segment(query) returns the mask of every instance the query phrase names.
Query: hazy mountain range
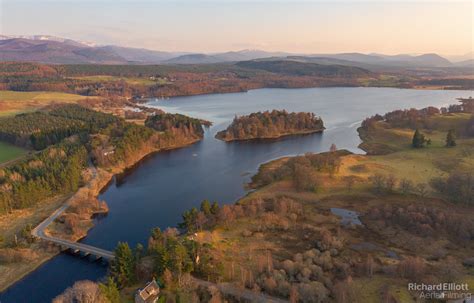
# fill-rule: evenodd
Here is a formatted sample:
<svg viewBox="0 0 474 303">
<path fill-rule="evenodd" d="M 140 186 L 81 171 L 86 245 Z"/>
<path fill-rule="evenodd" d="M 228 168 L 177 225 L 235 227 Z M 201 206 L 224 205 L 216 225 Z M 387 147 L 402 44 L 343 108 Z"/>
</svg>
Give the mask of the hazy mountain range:
<svg viewBox="0 0 474 303">
<path fill-rule="evenodd" d="M 234 62 L 258 59 L 263 60 L 284 60 L 322 64 L 335 64 L 376 69 L 382 67 L 474 67 L 473 53 L 456 58 L 463 61 L 454 63 L 436 54 L 410 55 L 392 55 L 351 53 L 329 54 L 295 54 L 280 52 L 270 52 L 259 50 L 244 50 L 210 54 L 178 52 L 168 52 L 109 45 L 101 46 L 92 43 L 45 35 L 19 36 L 10 36 L 0 35 L 0 61 L 28 61 L 57 64 L 204 64 L 226 62 Z"/>
</svg>

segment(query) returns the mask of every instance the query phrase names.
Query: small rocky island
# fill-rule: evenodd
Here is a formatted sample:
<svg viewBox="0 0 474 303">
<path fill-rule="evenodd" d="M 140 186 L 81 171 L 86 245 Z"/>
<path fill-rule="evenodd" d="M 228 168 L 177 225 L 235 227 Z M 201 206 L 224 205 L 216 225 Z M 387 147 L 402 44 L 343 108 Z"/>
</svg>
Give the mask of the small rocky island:
<svg viewBox="0 0 474 303">
<path fill-rule="evenodd" d="M 292 135 L 306 134 L 318 132 L 322 132 L 324 129 L 323 121 L 313 113 L 306 112 L 290 113 L 284 110 L 275 110 L 271 111 L 259 112 L 244 116 L 236 116 L 231 124 L 224 130 L 217 133 L 215 137 L 226 142 L 240 140 L 265 139 L 272 139 Z"/>
</svg>

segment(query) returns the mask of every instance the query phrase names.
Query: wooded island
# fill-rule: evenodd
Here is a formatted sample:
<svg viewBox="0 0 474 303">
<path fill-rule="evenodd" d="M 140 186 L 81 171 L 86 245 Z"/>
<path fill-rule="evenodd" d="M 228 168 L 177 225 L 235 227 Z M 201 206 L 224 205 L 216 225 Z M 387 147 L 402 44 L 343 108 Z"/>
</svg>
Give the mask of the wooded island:
<svg viewBox="0 0 474 303">
<path fill-rule="evenodd" d="M 289 113 L 284 110 L 274 110 L 272 111 L 259 112 L 244 116 L 236 116 L 231 124 L 224 130 L 217 133 L 215 138 L 225 141 L 247 140 L 256 139 L 266 139 L 279 138 L 284 136 L 302 134 L 307 134 L 317 132 L 321 132 L 325 129 L 321 117 L 316 117 L 314 113 L 307 113 L 303 112 L 295 113 L 296 112 Z"/>
</svg>

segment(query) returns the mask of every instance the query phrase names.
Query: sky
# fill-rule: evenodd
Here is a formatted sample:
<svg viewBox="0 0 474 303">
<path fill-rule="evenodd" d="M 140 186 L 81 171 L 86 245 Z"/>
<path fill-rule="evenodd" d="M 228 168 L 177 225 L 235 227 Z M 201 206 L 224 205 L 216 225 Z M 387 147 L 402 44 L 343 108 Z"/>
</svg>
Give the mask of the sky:
<svg viewBox="0 0 474 303">
<path fill-rule="evenodd" d="M 399 54 L 435 53 L 449 55 L 462 55 L 473 51 L 474 1 L 441 0 L 435 1 L 420 0 L 404 1 L 377 0 L 367 1 L 357 0 L 281 1 L 221 0 L 208 1 L 194 0 L 126 0 L 65 0 L 61 1 L 27 0 L 0 0 L 0 33 L 6 35 L 22 35 L 45 34 L 98 43 L 171 51 L 204 52 L 208 53 L 246 49 L 257 49 L 312 54 L 348 52 Z"/>
</svg>

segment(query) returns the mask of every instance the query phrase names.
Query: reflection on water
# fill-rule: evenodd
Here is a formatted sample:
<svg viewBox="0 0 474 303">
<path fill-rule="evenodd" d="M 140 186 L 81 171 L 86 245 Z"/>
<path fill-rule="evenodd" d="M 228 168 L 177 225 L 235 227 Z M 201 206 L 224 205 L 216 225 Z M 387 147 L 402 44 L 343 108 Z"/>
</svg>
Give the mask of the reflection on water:
<svg viewBox="0 0 474 303">
<path fill-rule="evenodd" d="M 153 227 L 165 228 L 180 223 L 182 211 L 198 205 L 204 198 L 222 203 L 231 203 L 246 193 L 243 186 L 256 171 L 260 164 L 279 157 L 314 152 L 327 151 L 332 143 L 354 152 L 361 152 L 357 147 L 360 142 L 356 130 L 362 119 L 376 113 L 382 113 L 399 108 L 432 106 L 440 106 L 454 102 L 456 97 L 467 97 L 471 92 L 447 91 L 410 90 L 379 88 L 316 88 L 312 89 L 263 89 L 242 93 L 209 95 L 173 98 L 166 101 L 154 101 L 149 104 L 160 107 L 167 111 L 186 114 L 212 121 L 214 125 L 205 131 L 204 140 L 191 146 L 172 151 L 161 152 L 146 158 L 138 165 L 120 176 L 99 197 L 107 202 L 111 211 L 89 233 L 83 242 L 112 250 L 118 241 L 128 241 L 133 247 L 138 243 L 146 243 L 149 232 Z M 215 139 L 214 134 L 228 125 L 236 114 L 243 114 L 266 109 L 285 109 L 289 111 L 311 111 L 322 117 L 327 128 L 324 133 L 284 138 L 279 140 L 235 142 L 230 144 Z M 47 302 L 78 280 L 85 279 L 97 280 L 105 275 L 105 268 L 69 255 L 60 255 L 45 264 L 39 269 L 0 295 L 1 303 L 36 302 Z"/>
</svg>

